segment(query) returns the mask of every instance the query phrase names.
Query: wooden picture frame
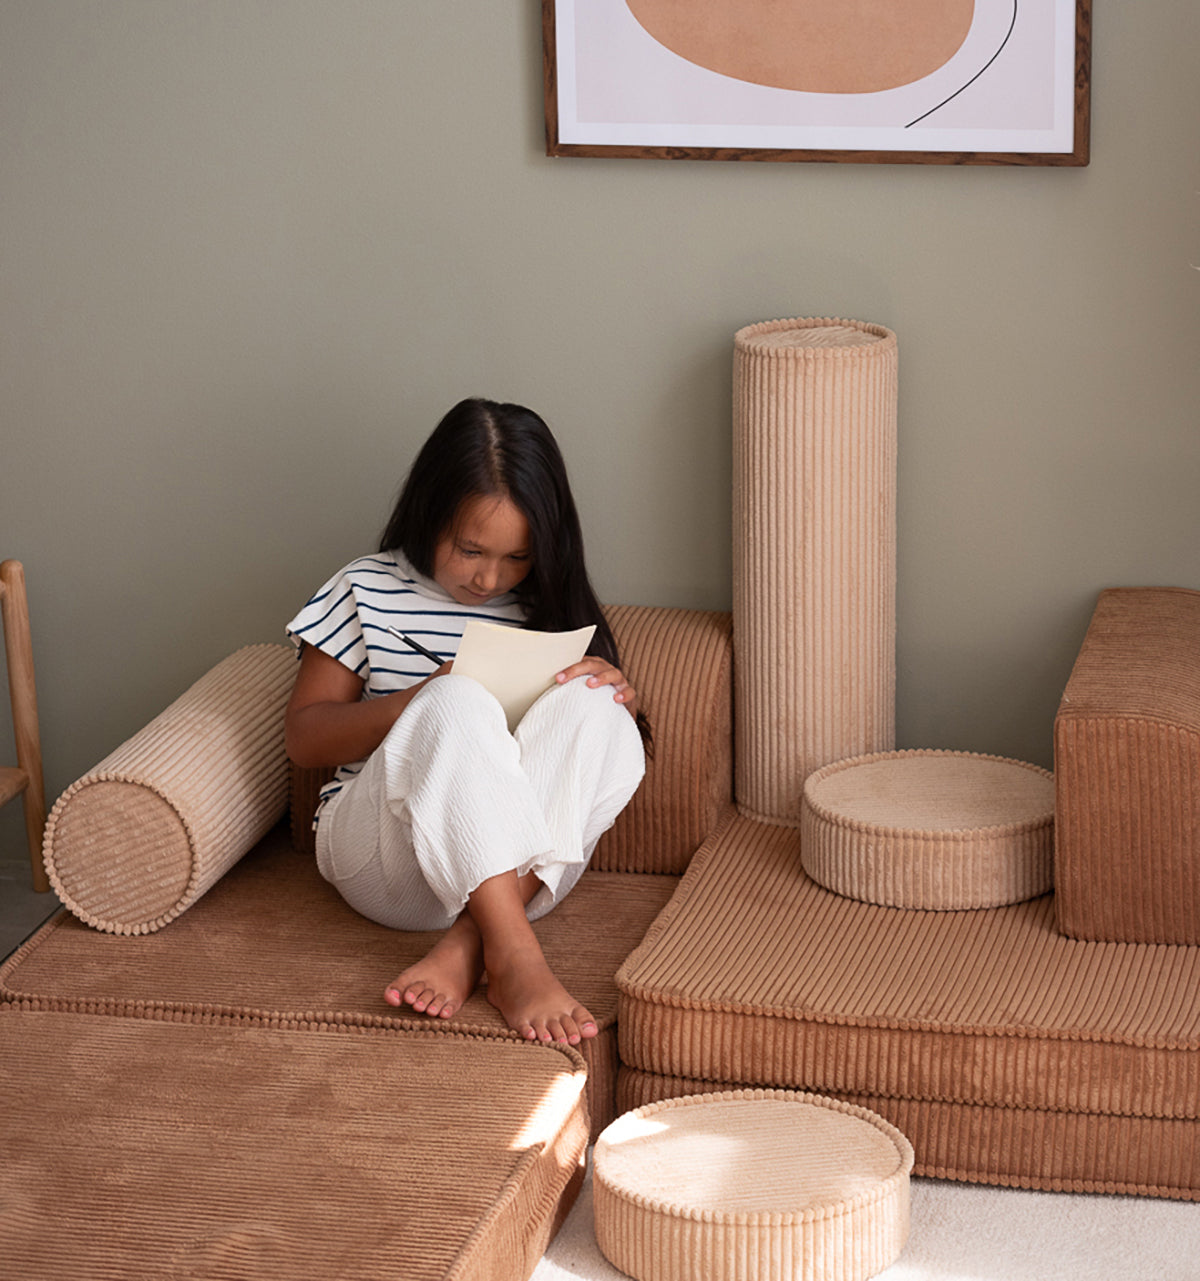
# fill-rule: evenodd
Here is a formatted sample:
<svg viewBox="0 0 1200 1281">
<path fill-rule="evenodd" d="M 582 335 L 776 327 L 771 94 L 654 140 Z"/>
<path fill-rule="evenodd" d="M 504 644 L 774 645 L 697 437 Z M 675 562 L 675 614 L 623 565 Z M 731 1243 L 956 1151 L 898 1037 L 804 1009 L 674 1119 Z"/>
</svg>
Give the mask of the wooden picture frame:
<svg viewBox="0 0 1200 1281">
<path fill-rule="evenodd" d="M 869 41 L 856 41 L 865 8 L 824 0 L 793 6 L 786 21 L 808 23 L 802 34 L 747 27 L 757 0 L 542 0 L 546 152 L 548 156 L 873 163 L 1081 166 L 1089 163 L 1091 0 L 924 0 L 922 38 L 913 38 L 913 13 L 922 14 L 921 1 L 905 6 L 904 39 L 890 43 L 880 35 L 896 0 L 867 0 L 865 17 L 878 19 Z M 761 12 L 780 14 L 780 6 L 762 0 Z"/>
</svg>

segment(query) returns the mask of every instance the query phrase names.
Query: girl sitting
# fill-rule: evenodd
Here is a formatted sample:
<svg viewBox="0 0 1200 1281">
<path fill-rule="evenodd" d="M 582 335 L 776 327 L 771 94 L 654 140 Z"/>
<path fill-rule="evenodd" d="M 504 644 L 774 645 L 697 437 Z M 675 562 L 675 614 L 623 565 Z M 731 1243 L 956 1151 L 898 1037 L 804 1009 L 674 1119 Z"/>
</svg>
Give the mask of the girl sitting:
<svg viewBox="0 0 1200 1281">
<path fill-rule="evenodd" d="M 487 996 L 511 1027 L 528 1039 L 574 1043 L 597 1034 L 594 1018 L 554 978 L 530 925 L 564 898 L 584 871 L 597 841 L 631 797 L 644 773 L 645 720 L 622 672 L 614 639 L 588 580 L 579 521 L 559 448 L 543 419 L 524 407 L 474 399 L 455 405 L 433 432 L 413 463 L 376 554 L 356 560 L 325 583 L 287 627 L 300 649 L 300 668 L 286 715 L 287 752 L 299 766 L 339 766 L 318 807 L 316 843 L 319 870 L 357 912 L 394 929 L 446 931 L 427 955 L 396 978 L 383 993 L 387 1003 L 449 1019 L 487 973 Z M 597 626 L 587 657 L 556 675 L 556 686 L 536 701 L 511 735 L 500 703 L 476 681 L 449 673 L 463 630 L 470 619 L 550 631 Z M 403 641 L 407 635 L 432 656 L 427 658 Z"/>
</svg>

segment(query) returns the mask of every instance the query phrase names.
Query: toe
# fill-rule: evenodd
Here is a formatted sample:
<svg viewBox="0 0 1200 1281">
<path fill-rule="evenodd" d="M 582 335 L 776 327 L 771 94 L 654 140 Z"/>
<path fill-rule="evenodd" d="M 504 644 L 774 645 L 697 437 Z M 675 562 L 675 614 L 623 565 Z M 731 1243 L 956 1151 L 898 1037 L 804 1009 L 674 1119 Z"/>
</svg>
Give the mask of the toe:
<svg viewBox="0 0 1200 1281">
<path fill-rule="evenodd" d="M 565 1016 L 561 1023 L 563 1035 L 562 1039 L 567 1043 L 571 1045 L 575 1045 L 579 1044 L 582 1038 L 581 1033 L 574 1019 L 570 1016 Z"/>
</svg>

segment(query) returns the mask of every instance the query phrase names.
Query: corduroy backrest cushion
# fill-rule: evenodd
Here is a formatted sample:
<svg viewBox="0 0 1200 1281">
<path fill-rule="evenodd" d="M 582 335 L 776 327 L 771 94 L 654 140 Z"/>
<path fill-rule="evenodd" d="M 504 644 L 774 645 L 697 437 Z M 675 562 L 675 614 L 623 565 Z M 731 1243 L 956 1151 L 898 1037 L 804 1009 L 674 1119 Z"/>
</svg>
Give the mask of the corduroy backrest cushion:
<svg viewBox="0 0 1200 1281">
<path fill-rule="evenodd" d="M 1073 938 L 1129 943 L 1200 944 L 1200 592 L 1180 588 L 1114 588 L 1101 594 L 1055 719 L 1056 838 L 1055 855 L 1056 909 L 1060 929 Z"/>
<path fill-rule="evenodd" d="M 621 654 L 624 671 L 634 686 L 652 726 L 654 743 L 644 782 L 612 828 L 601 839 L 592 862 L 593 869 L 605 871 L 681 874 L 732 798 L 732 624 L 729 614 L 642 606 L 614 606 L 607 611 Z"/>
<path fill-rule="evenodd" d="M 592 862 L 594 870 L 680 874 L 732 796 L 732 626 L 729 614 L 651 606 L 620 605 L 606 609 L 626 671 L 652 724 L 654 743 L 644 782 L 612 829 L 602 837 Z M 297 848 L 311 854 L 315 848 L 311 823 L 320 788 L 334 771 L 303 769 L 291 766 L 292 837 Z"/>
</svg>

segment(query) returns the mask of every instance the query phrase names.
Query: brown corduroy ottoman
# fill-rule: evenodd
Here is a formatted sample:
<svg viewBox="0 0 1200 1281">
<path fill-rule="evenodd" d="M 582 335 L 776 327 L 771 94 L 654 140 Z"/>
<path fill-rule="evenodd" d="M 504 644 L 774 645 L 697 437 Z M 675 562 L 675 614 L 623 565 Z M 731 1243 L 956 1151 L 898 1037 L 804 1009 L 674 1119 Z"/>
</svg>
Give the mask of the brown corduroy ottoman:
<svg viewBox="0 0 1200 1281">
<path fill-rule="evenodd" d="M 1052 896 L 974 911 L 908 911 L 862 903 L 824 890 L 803 872 L 797 830 L 734 816 L 696 855 L 677 893 L 617 976 L 622 1071 L 617 1105 L 624 1108 L 675 1092 L 754 1086 L 808 1089 L 862 1102 L 897 1125 L 914 1143 L 917 1174 L 1021 1186 L 1200 1199 L 1200 949 L 1094 943 L 1067 938 L 1057 930 Z"/>
<path fill-rule="evenodd" d="M 825 888 L 861 901 L 894 907 L 939 910 L 990 907 L 1019 902 L 1047 893 L 1053 886 L 1054 781 L 1049 771 L 1022 762 L 964 752 L 911 750 L 867 755 L 831 764 L 811 774 L 804 785 L 801 827 L 801 858 L 808 875 Z"/>
<path fill-rule="evenodd" d="M 604 1255 L 618 1268 L 641 1281 L 860 1281 L 886 1269 L 901 1253 L 909 1230 L 909 1174 L 914 1160 L 911 1145 L 897 1129 L 867 1110 L 806 1093 L 754 1090 L 692 1096 L 649 1105 L 620 1116 L 601 1136 L 595 1147 L 593 1183 L 596 1239 Z"/>
<path fill-rule="evenodd" d="M 294 1025 L 159 1020 L 27 1011 L 0 1006 L 0 1152 L 0 1258 L 5 1276 L 51 1281 L 220 1278 L 243 1281 L 351 1281 L 525 1281 L 568 1210 L 581 1182 L 587 1137 L 582 1062 L 574 1052 L 513 1042 Z"/>
</svg>

